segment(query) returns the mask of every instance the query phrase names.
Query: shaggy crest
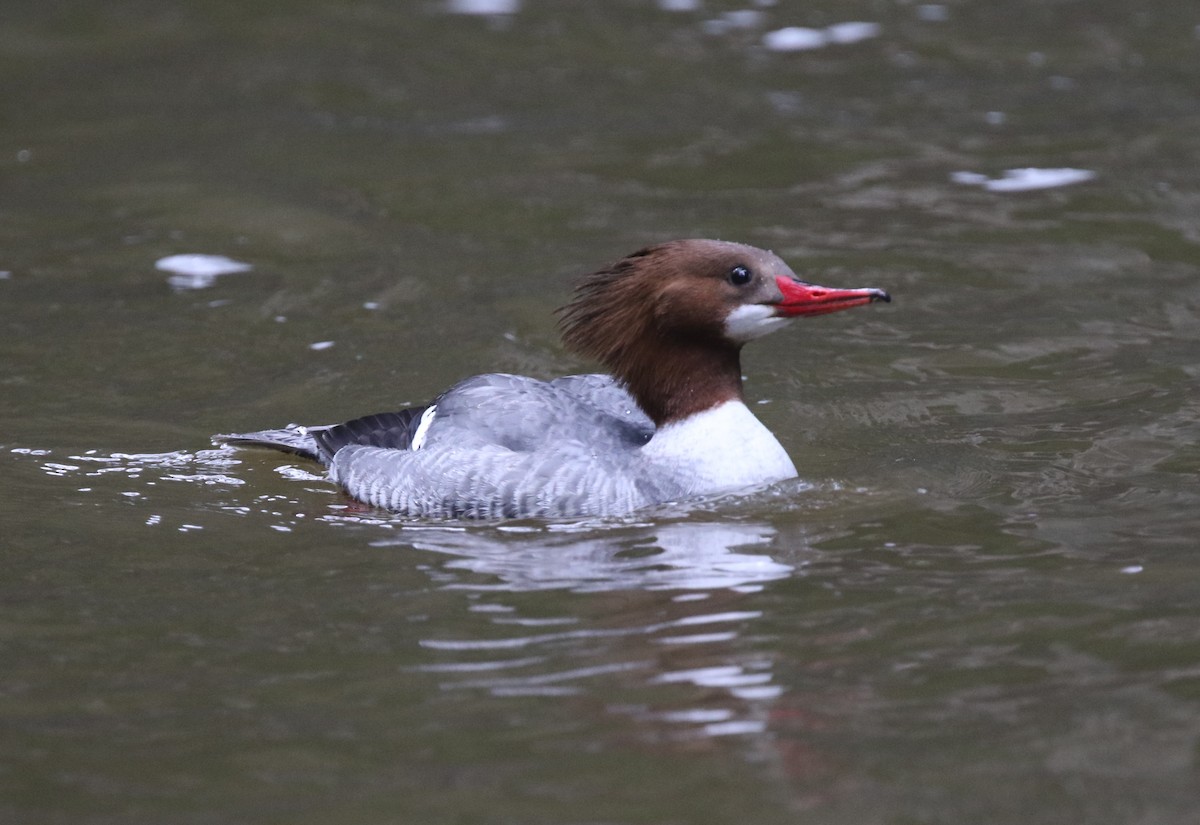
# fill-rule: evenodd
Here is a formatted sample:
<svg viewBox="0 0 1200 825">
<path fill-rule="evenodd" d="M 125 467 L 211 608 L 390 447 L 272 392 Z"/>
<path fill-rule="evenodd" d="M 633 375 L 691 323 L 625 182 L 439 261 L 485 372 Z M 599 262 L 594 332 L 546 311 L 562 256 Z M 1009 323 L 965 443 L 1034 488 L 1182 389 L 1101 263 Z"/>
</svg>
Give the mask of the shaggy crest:
<svg viewBox="0 0 1200 825">
<path fill-rule="evenodd" d="M 578 354 L 600 361 L 619 374 L 629 346 L 652 321 L 652 311 L 645 293 L 647 286 L 644 280 L 638 278 L 646 263 L 662 256 L 663 250 L 668 244 L 643 248 L 605 268 L 585 276 L 577 283 L 571 301 L 557 310 L 564 345 Z"/>
</svg>

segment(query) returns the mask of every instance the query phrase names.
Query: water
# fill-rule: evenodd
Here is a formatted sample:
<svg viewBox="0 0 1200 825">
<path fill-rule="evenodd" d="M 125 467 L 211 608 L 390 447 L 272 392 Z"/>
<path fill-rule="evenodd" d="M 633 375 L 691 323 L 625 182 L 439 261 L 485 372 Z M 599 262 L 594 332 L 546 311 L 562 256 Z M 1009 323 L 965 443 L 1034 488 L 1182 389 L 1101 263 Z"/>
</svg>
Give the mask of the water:
<svg viewBox="0 0 1200 825">
<path fill-rule="evenodd" d="M 307 3 L 235 5 L 209 2 L 9 4 L 0 34 L 0 438 L 3 634 L 0 638 L 0 815 L 13 822 L 1191 823 L 1200 800 L 1200 628 L 1198 360 L 1200 19 L 1189 4 L 626 3 Z M 307 465 L 281 457 L 210 450 L 209 433 L 297 422 L 318 423 L 419 401 L 480 368 L 548 376 L 589 368 L 559 348 L 551 317 L 574 277 L 648 242 L 683 236 L 727 237 L 772 248 L 813 281 L 888 288 L 896 303 L 803 322 L 746 350 L 749 401 L 801 466 L 803 480 L 756 493 L 596 523 L 416 524 L 352 506 Z M 180 253 L 224 256 L 253 269 L 195 278 L 155 267 Z"/>
</svg>

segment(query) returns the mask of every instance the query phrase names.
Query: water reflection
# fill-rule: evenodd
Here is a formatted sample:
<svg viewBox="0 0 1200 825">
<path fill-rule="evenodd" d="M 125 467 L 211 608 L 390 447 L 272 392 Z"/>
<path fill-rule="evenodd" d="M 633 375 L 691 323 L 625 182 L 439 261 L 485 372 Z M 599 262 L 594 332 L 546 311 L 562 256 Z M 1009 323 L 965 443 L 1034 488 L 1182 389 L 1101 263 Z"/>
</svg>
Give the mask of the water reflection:
<svg viewBox="0 0 1200 825">
<path fill-rule="evenodd" d="M 155 269 L 171 273 L 167 280 L 169 285 L 176 291 L 206 289 L 215 285 L 219 276 L 249 272 L 253 269 L 251 264 L 238 261 L 225 256 L 199 253 L 172 254 L 155 261 Z"/>
<path fill-rule="evenodd" d="M 769 544 L 774 532 L 768 525 L 732 523 L 677 523 L 653 527 L 637 538 L 582 534 L 579 528 L 498 527 L 493 534 L 457 528 L 406 528 L 404 538 L 377 543 L 381 546 L 400 543 L 456 557 L 443 566 L 448 570 L 463 570 L 498 580 L 493 582 L 471 581 L 456 586 L 476 589 L 525 591 L 547 589 L 568 589 L 578 593 L 630 589 L 733 589 L 745 592 L 760 589 L 761 583 L 787 577 L 794 569 L 759 553 L 740 552 L 739 548 Z"/>
<path fill-rule="evenodd" d="M 1094 180 L 1097 176 L 1095 172 L 1091 170 L 1068 168 L 1022 168 L 1005 170 L 999 178 L 991 178 L 981 173 L 962 171 L 953 172 L 950 177 L 953 182 L 964 185 L 980 186 L 991 192 L 1006 193 L 1023 192 L 1067 186 Z"/>
<path fill-rule="evenodd" d="M 764 613 L 744 600 L 770 582 L 796 575 L 796 567 L 773 559 L 764 552 L 777 535 L 772 527 L 760 523 L 691 522 L 648 525 L 502 527 L 485 529 L 402 528 L 402 536 L 374 543 L 380 547 L 408 546 L 449 557 L 429 572 L 443 589 L 468 591 L 471 634 L 461 634 L 462 622 L 443 622 L 438 628 L 456 628 L 454 637 L 435 633 L 420 643 L 436 660 L 417 669 L 444 675 L 443 690 L 483 690 L 494 696 L 639 696 L 639 701 L 611 702 L 606 710 L 637 719 L 646 735 L 667 738 L 761 733 L 766 731 L 770 705 L 784 692 L 773 676 L 773 655 L 749 644 L 750 630 Z M 522 597 L 555 589 L 595 597 L 554 601 L 559 611 L 545 616 L 545 600 Z"/>
<path fill-rule="evenodd" d="M 446 0 L 445 7 L 446 11 L 453 14 L 482 15 L 486 16 L 495 15 L 508 15 L 517 13 L 520 9 L 522 4 L 521 0 Z"/>
</svg>

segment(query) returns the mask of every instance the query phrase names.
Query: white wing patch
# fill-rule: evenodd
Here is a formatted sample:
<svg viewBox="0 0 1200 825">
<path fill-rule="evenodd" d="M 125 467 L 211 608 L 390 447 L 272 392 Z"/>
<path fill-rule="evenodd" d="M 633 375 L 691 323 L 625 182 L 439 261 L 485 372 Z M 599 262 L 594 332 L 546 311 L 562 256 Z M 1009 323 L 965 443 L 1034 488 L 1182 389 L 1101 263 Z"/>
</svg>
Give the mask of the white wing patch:
<svg viewBox="0 0 1200 825">
<path fill-rule="evenodd" d="M 437 411 L 437 405 L 431 405 L 424 410 L 417 428 L 412 439 L 410 449 L 414 451 L 420 450 L 423 446 L 429 429 L 433 422 Z"/>
</svg>

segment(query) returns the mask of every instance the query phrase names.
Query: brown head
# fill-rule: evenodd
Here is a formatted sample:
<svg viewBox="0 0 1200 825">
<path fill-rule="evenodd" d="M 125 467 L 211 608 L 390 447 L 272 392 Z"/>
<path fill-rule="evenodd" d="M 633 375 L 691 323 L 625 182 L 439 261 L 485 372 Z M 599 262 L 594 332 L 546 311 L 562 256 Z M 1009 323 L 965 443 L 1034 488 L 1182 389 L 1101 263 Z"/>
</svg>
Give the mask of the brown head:
<svg viewBox="0 0 1200 825">
<path fill-rule="evenodd" d="M 641 250 L 579 281 L 573 299 L 559 310 L 563 340 L 571 350 L 604 363 L 624 383 L 647 414 L 660 426 L 741 396 L 740 346 L 783 326 L 790 318 L 838 311 L 891 297 L 878 289 L 831 289 L 800 281 L 780 258 L 768 251 L 736 243 L 697 239 L 667 242 Z"/>
</svg>

